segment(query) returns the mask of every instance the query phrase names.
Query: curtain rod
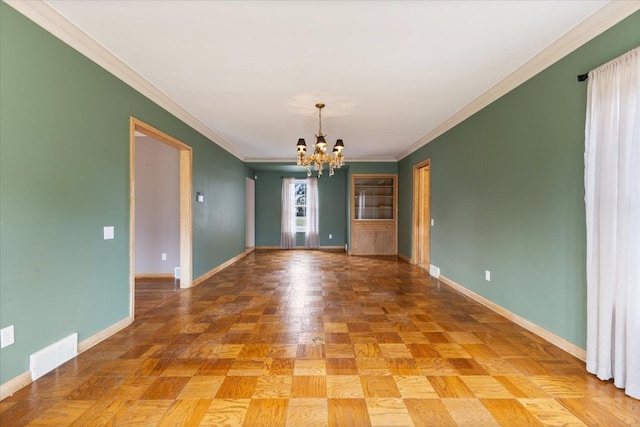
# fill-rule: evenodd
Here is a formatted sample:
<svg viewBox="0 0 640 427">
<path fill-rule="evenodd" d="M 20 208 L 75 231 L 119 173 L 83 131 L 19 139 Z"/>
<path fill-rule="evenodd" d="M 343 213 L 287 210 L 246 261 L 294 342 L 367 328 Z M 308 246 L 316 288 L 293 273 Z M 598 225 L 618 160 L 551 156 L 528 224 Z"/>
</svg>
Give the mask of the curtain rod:
<svg viewBox="0 0 640 427">
<path fill-rule="evenodd" d="M 579 82 L 582 82 L 588 79 L 588 73 L 583 73 L 585 74 L 578 75 L 577 78 Z"/>
</svg>

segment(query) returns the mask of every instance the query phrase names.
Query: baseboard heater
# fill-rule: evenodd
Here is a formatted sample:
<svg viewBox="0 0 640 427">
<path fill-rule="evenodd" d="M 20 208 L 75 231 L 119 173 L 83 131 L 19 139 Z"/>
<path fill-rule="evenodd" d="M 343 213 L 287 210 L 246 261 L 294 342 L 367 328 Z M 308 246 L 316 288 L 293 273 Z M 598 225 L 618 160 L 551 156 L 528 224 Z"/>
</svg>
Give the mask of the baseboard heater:
<svg viewBox="0 0 640 427">
<path fill-rule="evenodd" d="M 33 382 L 36 380 L 74 357 L 78 355 L 78 333 L 73 333 L 67 337 L 35 353 L 30 356 L 30 370 Z"/>
</svg>

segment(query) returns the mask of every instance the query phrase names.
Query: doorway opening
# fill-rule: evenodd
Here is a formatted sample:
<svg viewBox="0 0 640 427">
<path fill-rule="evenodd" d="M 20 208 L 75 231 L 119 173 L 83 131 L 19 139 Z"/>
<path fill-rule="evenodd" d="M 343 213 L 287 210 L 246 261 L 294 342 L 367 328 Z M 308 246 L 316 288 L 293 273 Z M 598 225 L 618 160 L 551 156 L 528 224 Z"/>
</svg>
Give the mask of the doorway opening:
<svg viewBox="0 0 640 427">
<path fill-rule="evenodd" d="M 255 249 L 255 182 L 253 179 L 246 177 L 245 182 L 245 195 L 246 223 L 245 227 L 246 231 L 246 252 L 247 254 L 251 252 Z"/>
<path fill-rule="evenodd" d="M 136 150 L 136 135 L 143 135 L 149 137 L 155 141 L 176 149 L 178 153 L 178 196 L 179 238 L 179 269 L 174 274 L 179 272 L 180 288 L 188 288 L 192 286 L 192 153 L 191 147 L 132 116 L 130 122 L 130 314 L 133 319 L 135 315 L 136 277 Z"/>
<path fill-rule="evenodd" d="M 430 230 L 431 226 L 430 205 L 430 158 L 415 165 L 413 169 L 413 216 L 414 220 L 413 241 L 413 263 L 422 268 L 428 270 L 430 265 Z"/>
</svg>

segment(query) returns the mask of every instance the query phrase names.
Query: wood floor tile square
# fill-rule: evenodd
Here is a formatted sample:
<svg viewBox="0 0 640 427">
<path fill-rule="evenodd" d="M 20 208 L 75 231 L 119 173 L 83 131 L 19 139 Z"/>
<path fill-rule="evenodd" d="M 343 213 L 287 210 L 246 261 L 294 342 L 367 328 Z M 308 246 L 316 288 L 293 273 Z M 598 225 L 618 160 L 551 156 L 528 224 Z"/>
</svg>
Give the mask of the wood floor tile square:
<svg viewBox="0 0 640 427">
<path fill-rule="evenodd" d="M 121 382 L 123 378 L 117 377 L 109 377 L 93 376 L 79 387 L 65 397 L 68 400 L 96 400 L 101 398 L 111 389 Z"/>
<path fill-rule="evenodd" d="M 476 397 L 473 393 L 459 377 L 453 376 L 429 376 L 428 379 L 434 389 L 441 398 L 459 398 L 457 399 L 472 397 Z"/>
<path fill-rule="evenodd" d="M 358 371 L 355 359 L 353 358 L 327 358 L 326 361 L 326 369 L 327 375 L 354 375 L 358 374 Z"/>
<path fill-rule="evenodd" d="M 413 422 L 408 410 L 403 400 L 399 398 L 367 398 L 366 403 L 372 427 L 373 426 L 389 427 L 394 426 L 413 426 Z"/>
<path fill-rule="evenodd" d="M 293 375 L 294 370 L 295 358 L 274 358 L 265 360 L 264 372 L 266 372 L 270 375 Z"/>
<path fill-rule="evenodd" d="M 457 370 L 459 374 L 463 376 L 468 375 L 488 375 L 488 372 L 475 360 L 471 358 L 448 358 L 448 363 L 452 366 Z"/>
<path fill-rule="evenodd" d="M 143 400 L 156 400 L 175 399 L 181 391 L 190 380 L 188 377 L 161 377 L 156 379 L 140 397 Z"/>
<path fill-rule="evenodd" d="M 326 358 L 355 358 L 355 353 L 352 344 L 325 344 L 326 351 Z"/>
<path fill-rule="evenodd" d="M 432 344 L 426 344 L 412 343 L 407 345 L 408 349 L 414 358 L 439 358 L 441 357 L 439 353 Z"/>
<path fill-rule="evenodd" d="M 322 375 L 318 375 L 316 376 L 294 376 L 291 388 L 291 398 L 327 398 L 327 393 L 326 376 Z"/>
<path fill-rule="evenodd" d="M 437 344 L 433 344 L 433 347 L 441 357 L 448 358 L 448 359 L 455 358 L 471 358 L 471 356 L 461 345 L 453 343 L 440 344 L 436 343 Z"/>
<path fill-rule="evenodd" d="M 367 375 L 360 378 L 364 392 L 366 398 L 381 397 L 400 397 L 400 393 L 392 376 Z"/>
<path fill-rule="evenodd" d="M 450 427 L 457 427 L 458 425 L 454 420 L 445 406 L 440 399 L 415 399 L 404 399 L 405 404 L 412 419 L 415 426 L 427 426 Z"/>
<path fill-rule="evenodd" d="M 140 400 L 138 401 L 133 401 L 122 407 L 120 411 L 115 416 L 113 420 L 113 425 L 118 427 L 141 426 L 157 426 L 163 416 L 173 403 L 173 400 Z"/>
<path fill-rule="evenodd" d="M 236 358 L 241 351 L 244 345 L 240 344 L 219 344 L 214 347 L 212 354 L 214 358 L 220 359 L 231 358 Z"/>
<path fill-rule="evenodd" d="M 236 427 L 243 425 L 251 399 L 216 399 L 211 402 L 201 421 L 201 425 L 205 426 Z"/>
<path fill-rule="evenodd" d="M 181 391 L 177 398 L 182 400 L 189 399 L 213 399 L 215 396 L 225 378 L 224 376 L 193 376 Z"/>
<path fill-rule="evenodd" d="M 439 358 L 433 358 L 421 359 L 415 359 L 418 366 L 421 370 L 424 375 L 429 376 L 454 376 L 459 375 L 458 371 L 451 365 L 447 359 Z"/>
<path fill-rule="evenodd" d="M 578 398 L 585 397 L 587 393 L 586 383 L 579 377 L 574 376 L 556 377 L 535 375 L 537 376 L 530 376 L 527 378 L 539 387 L 550 396 L 556 398 Z"/>
<path fill-rule="evenodd" d="M 248 427 L 259 426 L 269 427 L 286 426 L 288 399 L 252 399 L 247 412 L 243 425 Z"/>
<path fill-rule="evenodd" d="M 325 346 L 322 344 L 317 344 L 299 344 L 296 355 L 296 359 L 321 359 L 325 357 Z"/>
<path fill-rule="evenodd" d="M 371 423 L 366 403 L 364 399 L 346 399 L 330 398 L 328 401 L 328 425 L 332 427 L 353 426 L 364 427 L 371 426 Z"/>
<path fill-rule="evenodd" d="M 326 333 L 347 333 L 349 332 L 348 327 L 346 323 L 324 323 L 324 329 Z"/>
<path fill-rule="evenodd" d="M 327 397 L 332 398 L 342 398 L 346 399 L 353 398 L 364 398 L 364 393 L 359 375 L 327 375 L 326 379 Z"/>
<path fill-rule="evenodd" d="M 263 372 L 263 368 L 265 363 L 265 359 L 235 359 L 231 367 L 227 373 L 227 375 L 232 376 L 260 376 Z"/>
<path fill-rule="evenodd" d="M 375 343 L 354 343 L 353 346 L 356 358 L 357 359 L 373 359 L 382 357 L 382 354 L 379 345 Z"/>
<path fill-rule="evenodd" d="M 256 385 L 258 380 L 258 376 L 227 376 L 224 380 L 216 394 L 216 399 L 235 399 L 248 398 L 252 397 Z"/>
<path fill-rule="evenodd" d="M 439 396 L 429 381 L 425 376 L 414 376 L 394 375 L 393 378 L 401 397 L 408 399 L 415 399 L 438 398 Z"/>
<path fill-rule="evenodd" d="M 476 334 L 472 332 L 463 332 L 453 331 L 446 334 L 451 337 L 453 341 L 458 344 L 485 344 L 485 342 Z"/>
<path fill-rule="evenodd" d="M 356 364 L 360 375 L 391 375 L 391 370 L 388 361 L 383 358 L 372 359 L 364 358 L 362 359 L 356 359 Z"/>
<path fill-rule="evenodd" d="M 415 358 L 410 358 L 390 358 L 386 359 L 390 370 L 391 374 L 396 375 L 424 375 Z"/>
<path fill-rule="evenodd" d="M 271 344 L 269 352 L 267 356 L 274 358 L 295 358 L 297 351 L 297 344 Z"/>
<path fill-rule="evenodd" d="M 531 413 L 542 423 L 547 426 L 587 426 L 569 410 L 556 400 L 549 398 L 546 399 L 538 398 L 532 399 L 519 399 L 519 401 L 527 411 Z"/>
<path fill-rule="evenodd" d="M 544 425 L 516 399 L 481 399 L 482 404 L 485 406 L 496 420 L 503 425 L 526 426 L 542 426 Z"/>
<path fill-rule="evenodd" d="M 160 427 L 186 426 L 193 425 L 199 425 L 206 411 L 210 407 L 211 400 L 176 400 L 170 408 L 165 412 L 158 425 Z"/>
<path fill-rule="evenodd" d="M 485 375 L 483 376 L 461 376 L 460 378 L 473 393 L 479 398 L 514 398 L 513 394 L 501 383 L 491 376 Z"/>
<path fill-rule="evenodd" d="M 200 369 L 196 372 L 196 376 L 202 375 L 203 376 L 223 376 L 227 374 L 233 363 L 235 359 L 208 359 L 203 361 L 202 361 Z"/>
<path fill-rule="evenodd" d="M 246 344 L 242 346 L 241 351 L 237 354 L 237 359 L 253 359 L 266 358 L 270 353 L 271 345 L 265 344 Z"/>
<path fill-rule="evenodd" d="M 473 399 L 465 398 L 463 399 L 443 399 L 441 400 L 451 416 L 459 426 L 488 427 L 497 427 L 501 425 L 484 406 L 478 399 Z M 506 427 L 512 427 L 508 424 L 505 424 Z M 515 424 L 514 426 L 520 426 L 520 424 Z"/>
<path fill-rule="evenodd" d="M 291 397 L 292 384 L 293 380 L 293 376 L 261 376 L 259 379 L 254 390 L 253 398 L 263 399 L 278 398 L 287 398 Z"/>
<path fill-rule="evenodd" d="M 322 427 L 328 425 L 328 408 L 327 399 L 323 398 L 308 398 L 304 399 L 289 399 L 286 423 L 286 427 Z"/>
<path fill-rule="evenodd" d="M 311 375 L 326 375 L 326 364 L 325 360 L 321 359 L 297 359 L 295 363 L 293 374 L 296 375 L 310 376 Z"/>
<path fill-rule="evenodd" d="M 31 424 L 34 425 L 49 426 L 68 425 L 72 423 L 77 419 L 93 405 L 93 401 L 61 401 L 43 413 Z"/>
<path fill-rule="evenodd" d="M 494 378 L 498 381 L 513 394 L 514 397 L 519 398 L 546 398 L 550 397 L 547 393 L 531 381 L 526 377 L 518 375 L 513 376 L 495 376 Z"/>
<path fill-rule="evenodd" d="M 397 343 L 392 344 L 386 343 L 378 344 L 382 355 L 387 358 L 411 358 L 413 357 L 407 346 L 405 344 Z"/>
</svg>

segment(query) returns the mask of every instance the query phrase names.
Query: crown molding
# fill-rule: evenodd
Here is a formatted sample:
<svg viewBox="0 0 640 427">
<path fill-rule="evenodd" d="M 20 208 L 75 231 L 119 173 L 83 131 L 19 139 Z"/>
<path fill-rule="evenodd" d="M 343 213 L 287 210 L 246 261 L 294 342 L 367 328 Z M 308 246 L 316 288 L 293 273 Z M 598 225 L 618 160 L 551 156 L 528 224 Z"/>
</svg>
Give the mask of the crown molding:
<svg viewBox="0 0 640 427">
<path fill-rule="evenodd" d="M 139 92 L 233 155 L 243 161 L 247 157 L 227 141 L 167 95 L 152 84 L 112 53 L 45 2 L 41 0 L 2 0 L 9 5 L 35 23 L 130 86 L 135 90 Z"/>
<path fill-rule="evenodd" d="M 292 152 L 292 157 L 288 158 L 248 158 L 244 160 L 247 163 L 290 163 L 294 166 L 296 166 L 296 161 L 295 152 Z M 356 158 L 347 157 L 345 160 L 345 166 L 348 166 L 349 163 L 372 162 L 390 162 L 397 163 L 397 159 L 393 157 L 378 157 Z"/>
<path fill-rule="evenodd" d="M 640 9 L 640 0 L 632 1 L 611 1 L 581 22 L 513 72 L 444 121 L 409 147 L 398 154 L 396 160 L 400 160 L 409 155 L 462 122 L 523 83 L 597 36 Z"/>
</svg>

